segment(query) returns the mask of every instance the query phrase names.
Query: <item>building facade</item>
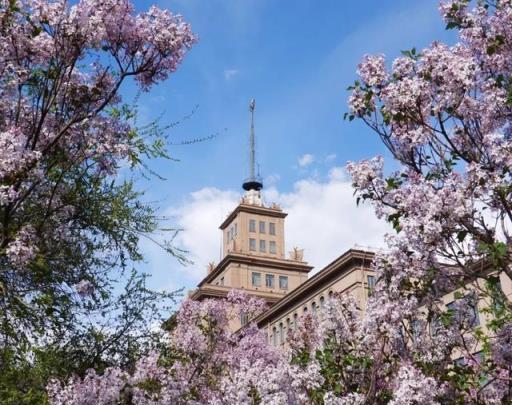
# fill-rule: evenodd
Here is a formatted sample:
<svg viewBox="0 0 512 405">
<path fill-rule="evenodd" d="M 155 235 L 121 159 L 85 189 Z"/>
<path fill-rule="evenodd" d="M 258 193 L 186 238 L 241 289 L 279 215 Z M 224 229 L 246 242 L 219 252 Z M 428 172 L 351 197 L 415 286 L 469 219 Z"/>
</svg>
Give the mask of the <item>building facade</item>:
<svg viewBox="0 0 512 405">
<path fill-rule="evenodd" d="M 285 220 L 287 215 L 277 204 L 265 205 L 261 196 L 262 182 L 254 172 L 255 161 L 254 134 L 254 99 L 250 105 L 251 118 L 250 147 L 250 177 L 242 184 L 246 194 L 241 198 L 239 205 L 230 213 L 220 226 L 223 235 L 222 250 L 222 258 L 218 264 L 210 263 L 206 276 L 190 294 L 192 299 L 201 300 L 207 298 L 224 298 L 231 289 L 239 289 L 266 301 L 270 308 L 254 320 L 260 328 L 265 330 L 271 343 L 277 346 L 285 344 L 287 334 L 295 325 L 299 317 L 309 312 L 314 314 L 321 310 L 326 299 L 334 292 L 351 294 L 356 300 L 358 306 L 364 313 L 369 295 L 376 281 L 376 277 L 370 267 L 375 253 L 358 249 L 350 249 L 310 278 L 308 276 L 312 268 L 304 259 L 302 250 L 295 248 L 286 255 L 285 236 Z M 476 279 L 463 291 L 452 291 L 441 294 L 439 298 L 441 303 L 449 309 L 459 296 L 466 294 L 468 290 L 477 289 L 485 283 L 485 279 Z M 474 325 L 486 325 L 485 314 L 479 310 L 489 303 L 480 300 L 474 309 Z M 512 300 L 512 281 L 503 273 L 500 277 L 500 285 L 506 296 Z M 232 321 L 230 326 L 234 332 L 248 321 L 243 314 L 240 318 Z M 478 274 L 493 273 L 488 262 L 481 270 Z"/>
<path fill-rule="evenodd" d="M 308 274 L 312 268 L 303 259 L 302 250 L 295 249 L 286 256 L 285 252 L 284 231 L 284 222 L 286 215 L 278 205 L 267 207 L 263 204 L 259 190 L 249 190 L 235 209 L 220 226 L 223 236 L 223 253 L 221 261 L 217 264 L 210 264 L 207 275 L 199 284 L 197 289 L 191 293 L 191 299 L 218 298 L 225 297 L 231 289 L 241 289 L 252 295 L 264 299 L 270 307 L 308 280 Z M 238 329 L 246 320 L 240 318 L 239 323 L 233 323 L 232 327 Z"/>
</svg>

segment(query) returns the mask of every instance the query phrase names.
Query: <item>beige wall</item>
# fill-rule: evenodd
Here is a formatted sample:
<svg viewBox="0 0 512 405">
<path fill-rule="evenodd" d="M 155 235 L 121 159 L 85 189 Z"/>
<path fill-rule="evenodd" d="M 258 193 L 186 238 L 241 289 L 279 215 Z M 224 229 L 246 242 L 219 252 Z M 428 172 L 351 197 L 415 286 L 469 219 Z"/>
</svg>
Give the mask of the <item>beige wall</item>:
<svg viewBox="0 0 512 405">
<path fill-rule="evenodd" d="M 240 211 L 236 217 L 229 223 L 223 231 L 223 254 L 224 256 L 232 252 L 242 253 L 252 255 L 265 256 L 277 258 L 285 258 L 284 218 L 275 217 L 263 214 L 258 214 Z M 254 239 L 256 242 L 256 251 L 251 250 L 249 244 L 249 239 Z M 251 220 L 255 221 L 255 232 L 250 232 L 249 225 Z M 265 241 L 265 248 L 264 252 L 260 251 L 260 240 Z M 275 235 L 270 235 L 270 226 L 271 222 L 275 227 Z M 271 241 L 275 243 L 275 253 L 270 252 Z M 264 233 L 260 232 L 260 221 L 264 224 Z"/>
<path fill-rule="evenodd" d="M 282 336 L 286 339 L 287 332 L 294 327 L 294 320 L 303 315 L 307 312 L 312 314 L 314 305 L 316 304 L 318 313 L 321 313 L 321 298 L 327 299 L 330 292 L 337 292 L 348 293 L 355 297 L 361 309 L 364 313 L 369 294 L 368 281 L 368 277 L 374 274 L 370 269 L 358 267 L 346 273 L 340 272 L 340 277 L 329 284 L 314 290 L 304 298 L 293 303 L 291 307 L 281 313 L 273 320 L 260 326 L 266 331 L 270 343 L 278 345 L 284 345 L 287 343 L 282 340 Z M 464 295 L 476 287 L 476 283 L 482 287 L 486 284 L 484 279 L 480 279 L 475 283 L 470 284 L 464 289 L 460 289 L 449 293 L 441 297 L 441 304 L 447 305 L 455 300 L 457 293 Z M 501 289 L 511 302 L 512 300 L 512 282 L 503 272 L 500 276 Z M 489 315 L 481 311 L 487 304 L 485 300 L 480 300 L 478 304 L 478 310 L 479 326 L 486 330 L 485 325 L 489 320 Z M 481 347 L 475 346 L 472 351 L 478 352 Z M 457 354 L 453 357 L 456 358 Z"/>
<path fill-rule="evenodd" d="M 225 270 L 214 279 L 211 284 L 229 286 L 233 288 L 246 290 L 249 292 L 254 291 L 258 291 L 281 294 L 285 294 L 293 290 L 307 280 L 307 273 L 300 271 L 285 270 L 254 265 L 250 265 L 232 262 L 227 265 Z M 279 276 L 287 277 L 288 285 L 288 289 L 281 289 L 279 285 Z M 266 286 L 266 274 L 274 275 L 274 288 Z M 260 285 L 256 286 L 252 284 L 252 273 L 260 273 Z"/>
<path fill-rule="evenodd" d="M 261 326 L 261 328 L 266 330 L 270 342 L 280 345 L 286 343 L 281 340 L 281 336 L 286 337 L 288 331 L 294 327 L 294 321 L 299 317 L 307 313 L 314 313 L 315 305 L 317 313 L 321 311 L 321 302 L 329 297 L 332 292 L 341 292 L 351 294 L 356 300 L 361 309 L 364 311 L 368 295 L 367 277 L 373 275 L 373 272 L 364 267 L 356 267 L 346 272 L 340 271 L 340 275 L 329 283 L 317 289 L 313 289 L 306 297 L 293 303 L 291 307 L 281 313 L 273 320 Z"/>
<path fill-rule="evenodd" d="M 449 304 L 457 300 L 457 298 L 469 294 L 474 291 L 477 295 L 481 291 L 485 291 L 486 285 L 486 280 L 483 278 L 479 278 L 474 283 L 469 283 L 466 287 L 455 290 L 446 294 L 440 299 L 440 303 L 444 308 L 446 310 Z M 486 308 L 490 305 L 490 298 L 481 298 L 477 304 L 478 324 L 486 333 L 487 329 L 486 325 L 491 319 L 491 315 L 482 310 Z M 505 273 L 500 273 L 500 283 L 502 291 L 509 301 L 512 301 L 512 282 Z"/>
</svg>

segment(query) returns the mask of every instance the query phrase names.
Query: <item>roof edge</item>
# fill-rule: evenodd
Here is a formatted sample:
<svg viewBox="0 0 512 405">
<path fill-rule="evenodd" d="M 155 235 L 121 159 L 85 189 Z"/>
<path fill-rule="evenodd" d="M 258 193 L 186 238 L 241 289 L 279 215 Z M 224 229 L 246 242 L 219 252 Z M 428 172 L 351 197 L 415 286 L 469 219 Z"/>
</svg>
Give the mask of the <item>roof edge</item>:
<svg viewBox="0 0 512 405">
<path fill-rule="evenodd" d="M 197 286 L 200 287 L 212 280 L 223 271 L 226 266 L 231 262 L 235 262 L 251 264 L 255 263 L 262 266 L 287 270 L 293 270 L 308 273 L 314 268 L 305 262 L 300 262 L 284 259 L 269 258 L 260 256 L 252 256 L 233 253 L 230 253 L 224 257 L 215 268 L 215 269 L 208 274 L 203 279 Z"/>
<path fill-rule="evenodd" d="M 307 292 L 326 279 L 341 268 L 348 266 L 356 260 L 373 260 L 375 253 L 358 249 L 349 249 L 326 266 L 316 274 L 305 282 L 293 290 L 269 309 L 253 320 L 259 326 L 265 320 L 273 315 L 281 309 L 286 307 L 286 304 L 303 294 L 307 294 Z"/>
<path fill-rule="evenodd" d="M 219 229 L 225 229 L 228 225 L 239 212 L 245 212 L 257 214 L 262 214 L 274 217 L 281 218 L 285 218 L 288 214 L 280 210 L 273 208 L 252 205 L 246 204 L 241 203 L 234 209 L 222 223 L 219 227 Z"/>
</svg>

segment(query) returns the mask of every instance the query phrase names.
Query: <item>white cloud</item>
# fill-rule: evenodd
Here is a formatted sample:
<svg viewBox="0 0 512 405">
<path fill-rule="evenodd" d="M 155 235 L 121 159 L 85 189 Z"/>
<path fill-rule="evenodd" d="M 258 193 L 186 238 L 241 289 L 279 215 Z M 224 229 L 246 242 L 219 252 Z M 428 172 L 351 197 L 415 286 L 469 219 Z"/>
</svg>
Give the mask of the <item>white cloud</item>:
<svg viewBox="0 0 512 405">
<path fill-rule="evenodd" d="M 167 211 L 167 216 L 174 216 L 178 224 L 183 230 L 177 237 L 175 241 L 178 246 L 189 252 L 188 258 L 195 263 L 189 266 L 187 272 L 191 277 L 198 279 L 203 276 L 207 265 L 210 261 L 218 262 L 220 257 L 221 237 L 219 226 L 238 203 L 240 196 L 237 192 L 230 190 L 220 190 L 216 188 L 204 188 L 196 192 L 191 193 L 190 197 L 178 208 L 170 207 Z"/>
<path fill-rule="evenodd" d="M 280 193 L 276 190 L 270 190 L 271 197 L 280 202 L 283 208 L 288 214 L 286 221 L 286 242 L 288 249 L 299 247 L 305 249 L 305 259 L 318 270 L 355 245 L 379 248 L 384 247 L 383 235 L 390 230 L 387 224 L 377 219 L 369 205 L 361 205 L 357 208 L 350 179 L 341 167 L 332 167 L 327 181 L 320 181 L 311 179 L 298 181 L 294 186 L 294 190 L 289 193 Z"/>
<path fill-rule="evenodd" d="M 326 162 L 331 162 L 335 160 L 337 156 L 336 154 L 330 154 L 326 156 L 325 161 Z"/>
<path fill-rule="evenodd" d="M 224 70 L 224 77 L 226 80 L 230 80 L 231 79 L 235 76 L 239 74 L 239 70 L 235 69 L 228 69 Z"/>
<path fill-rule="evenodd" d="M 298 163 L 300 167 L 305 167 L 309 165 L 314 162 L 315 159 L 313 155 L 309 154 L 304 154 L 298 158 Z"/>
<path fill-rule="evenodd" d="M 296 182 L 292 191 L 282 193 L 274 186 L 265 190 L 264 197 L 267 203 L 278 202 L 287 214 L 285 232 L 287 250 L 297 247 L 305 249 L 305 259 L 318 270 L 355 245 L 377 247 L 383 247 L 383 234 L 389 230 L 387 225 L 376 218 L 371 207 L 364 205 L 357 207 L 349 179 L 342 167 L 332 167 L 327 178 L 323 180 L 310 178 Z M 184 229 L 175 241 L 178 246 L 189 251 L 189 257 L 196 263 L 185 267 L 173 266 L 176 270 L 169 271 L 170 266 L 169 259 L 158 249 L 147 250 L 147 256 L 152 272 L 159 272 L 158 279 L 166 278 L 173 287 L 185 286 L 190 289 L 205 276 L 207 264 L 212 261 L 218 262 L 220 257 L 221 233 L 218 227 L 226 217 L 238 204 L 240 194 L 232 190 L 222 190 L 215 188 L 205 188 L 191 194 L 181 206 L 168 208 L 166 214 L 172 217 Z M 166 276 L 161 275 L 165 270 Z"/>
<path fill-rule="evenodd" d="M 280 178 L 281 178 L 279 174 L 271 174 L 267 176 L 263 179 L 263 180 L 264 185 L 267 187 L 274 185 L 278 182 L 279 182 Z"/>
</svg>

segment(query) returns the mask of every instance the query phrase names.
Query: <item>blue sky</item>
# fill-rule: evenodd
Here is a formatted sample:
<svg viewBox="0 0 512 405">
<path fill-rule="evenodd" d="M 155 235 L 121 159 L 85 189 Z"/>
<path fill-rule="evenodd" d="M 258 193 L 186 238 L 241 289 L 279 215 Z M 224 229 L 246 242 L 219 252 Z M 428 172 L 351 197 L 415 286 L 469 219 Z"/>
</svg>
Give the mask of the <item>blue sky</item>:
<svg viewBox="0 0 512 405">
<path fill-rule="evenodd" d="M 347 96 L 346 87 L 354 81 L 356 65 L 365 53 L 383 53 L 389 62 L 404 49 L 426 47 L 433 39 L 453 43 L 453 33 L 445 31 L 437 9 L 438 1 L 422 0 L 337 1 L 289 0 L 162 0 L 157 5 L 182 14 L 200 39 L 173 76 L 140 99 L 140 119 L 148 121 L 163 114 L 162 124 L 179 120 L 198 107 L 193 116 L 172 130 L 170 140 L 175 142 L 217 134 L 212 140 L 188 146 L 171 146 L 170 154 L 180 162 L 159 161 L 151 163 L 151 167 L 168 180 L 139 183 L 147 192 L 147 199 L 156 202 L 163 213 L 170 215 L 176 225 L 185 226 L 190 207 L 197 203 L 197 209 L 222 211 L 201 224 L 209 234 L 209 248 L 202 249 L 200 241 L 188 242 L 184 239 L 177 241 L 190 251 L 196 265 L 184 269 L 172 260 L 165 259 L 148 246 L 148 263 L 142 268 L 152 273 L 155 286 L 193 287 L 203 270 L 197 269 L 212 259 L 200 256 L 212 251 L 212 245 L 218 238 L 217 226 L 239 193 L 242 180 L 247 175 L 248 157 L 247 148 L 249 123 L 248 102 L 253 96 L 256 100 L 256 128 L 258 155 L 262 176 L 267 179 L 269 197 L 285 200 L 284 206 L 299 215 L 298 201 L 303 202 L 307 194 L 315 200 L 315 192 L 325 192 L 324 199 L 333 192 L 329 186 L 341 188 L 348 181 L 337 173 L 350 160 L 358 160 L 386 153 L 376 136 L 360 123 L 343 121 Z M 337 221 L 327 238 L 344 240 L 341 232 L 349 233 L 357 224 L 344 222 L 344 215 L 326 212 L 326 216 L 333 215 Z M 350 246 L 346 243 L 317 250 L 315 265 L 324 265 Z M 314 240 L 297 238 L 297 243 L 309 244 L 315 252 Z M 150 2 L 136 1 L 138 11 L 149 7 Z M 125 100 L 133 96 L 134 88 L 124 88 Z M 298 159 L 310 154 L 309 163 L 300 165 Z M 189 234 L 188 240 L 201 239 L 201 235 Z M 217 209 L 214 200 L 222 200 L 224 205 Z M 348 187 L 343 197 L 352 198 Z M 336 205 L 327 203 L 335 211 Z"/>
</svg>

